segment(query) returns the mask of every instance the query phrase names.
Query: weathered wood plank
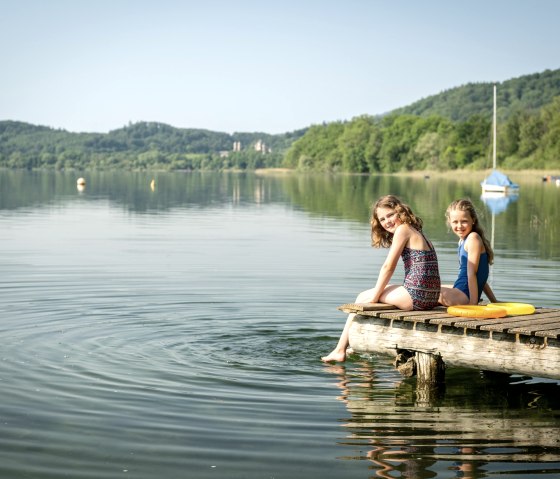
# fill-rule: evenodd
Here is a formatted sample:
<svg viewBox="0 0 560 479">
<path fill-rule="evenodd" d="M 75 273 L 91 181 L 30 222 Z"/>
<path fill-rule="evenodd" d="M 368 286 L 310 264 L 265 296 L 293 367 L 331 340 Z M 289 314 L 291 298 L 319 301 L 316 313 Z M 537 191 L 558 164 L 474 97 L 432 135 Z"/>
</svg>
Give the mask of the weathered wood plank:
<svg viewBox="0 0 560 479">
<path fill-rule="evenodd" d="M 553 312 L 557 315 L 559 310 L 556 308 L 537 307 L 536 307 L 535 313 L 533 314 L 537 314 Z"/>
<path fill-rule="evenodd" d="M 538 320 L 543 319 L 545 319 L 554 318 L 558 320 L 560 318 L 560 314 L 558 310 L 554 311 L 549 311 L 545 312 L 537 311 L 534 314 L 530 315 L 511 316 L 507 316 L 506 318 L 513 319 L 513 318 L 521 320 L 525 319 L 529 319 L 533 318 Z"/>
<path fill-rule="evenodd" d="M 466 318 L 462 318 L 450 315 L 444 314 L 446 315 L 437 316 L 430 320 L 430 324 L 438 325 L 453 326 L 458 322 L 465 319 Z"/>
<path fill-rule="evenodd" d="M 539 331 L 543 331 L 553 329 L 555 325 L 558 325 L 558 321 L 550 321 L 552 322 L 544 323 L 538 322 L 523 324 L 525 325 L 518 325 L 508 330 L 508 333 L 513 334 L 517 334 L 532 335 Z"/>
<path fill-rule="evenodd" d="M 514 316 L 508 316 L 501 318 L 490 318 L 486 319 L 480 318 L 475 318 L 457 317 L 454 326 L 462 328 L 498 331 L 506 331 L 514 326 L 528 324 L 533 324 L 537 321 L 544 320 L 555 322 L 560 322 L 559 312 L 554 313 L 549 313 Z"/>
<path fill-rule="evenodd" d="M 379 317 L 390 319 L 395 319 L 405 321 L 422 322 L 426 323 L 435 317 L 442 315 L 447 315 L 446 310 L 416 311 L 406 311 L 398 310 L 394 311 L 380 312 Z"/>
<path fill-rule="evenodd" d="M 368 311 L 375 311 L 392 309 L 396 309 L 394 305 L 383 303 L 350 303 L 342 305 L 336 308 L 347 313 L 359 312 Z"/>
<path fill-rule="evenodd" d="M 553 329 L 537 331 L 535 332 L 535 336 L 542 337 L 552 338 L 555 339 L 560 339 L 560 328 L 556 329 Z"/>
<path fill-rule="evenodd" d="M 369 310 L 371 311 L 366 311 L 355 313 L 362 316 L 375 317 L 381 317 L 382 314 L 387 314 L 382 310 L 377 311 Z M 391 310 L 388 312 L 396 312 L 394 313 L 402 312 L 401 310 L 395 309 L 396 310 Z"/>
<path fill-rule="evenodd" d="M 533 325 L 542 324 L 548 325 L 547 329 L 551 329 L 551 325 L 558 325 L 559 323 L 558 318 L 551 318 L 543 320 L 528 319 L 521 321 L 506 322 L 490 324 L 485 324 L 479 328 L 482 330 L 491 331 L 510 332 L 511 334 L 515 334 L 521 331 L 512 331 L 515 329 Z"/>
</svg>

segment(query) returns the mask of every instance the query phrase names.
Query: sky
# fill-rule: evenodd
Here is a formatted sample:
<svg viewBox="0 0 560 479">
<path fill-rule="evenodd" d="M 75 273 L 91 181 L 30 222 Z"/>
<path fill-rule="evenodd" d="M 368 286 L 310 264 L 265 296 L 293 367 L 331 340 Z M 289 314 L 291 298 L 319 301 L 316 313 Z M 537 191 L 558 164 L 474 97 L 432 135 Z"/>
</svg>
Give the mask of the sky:
<svg viewBox="0 0 560 479">
<path fill-rule="evenodd" d="M 350 120 L 358 115 L 379 115 L 457 86 L 478 82 L 500 82 L 524 75 L 560 68 L 560 0 L 195 0 L 0 0 L 0 120 L 19 121 L 77 132 L 106 132 L 140 121 L 160 122 L 179 128 L 197 128 L 229 133 L 242 132 L 284 133 L 326 122 Z"/>
</svg>

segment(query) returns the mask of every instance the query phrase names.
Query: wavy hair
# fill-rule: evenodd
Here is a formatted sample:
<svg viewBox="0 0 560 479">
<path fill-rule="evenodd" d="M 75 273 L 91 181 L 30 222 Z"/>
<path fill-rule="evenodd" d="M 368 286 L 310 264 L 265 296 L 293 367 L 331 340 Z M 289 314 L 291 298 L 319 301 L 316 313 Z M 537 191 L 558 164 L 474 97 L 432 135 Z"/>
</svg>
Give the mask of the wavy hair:
<svg viewBox="0 0 560 479">
<path fill-rule="evenodd" d="M 397 197 L 393 195 L 387 195 L 379 198 L 372 207 L 371 226 L 371 238 L 372 246 L 377 248 L 382 247 L 386 248 L 391 246 L 393 239 L 393 234 L 384 229 L 379 220 L 377 213 L 378 208 L 383 208 L 394 209 L 401 222 L 411 225 L 418 231 L 422 231 L 423 222 L 421 218 L 416 216 L 408 205 L 404 203 Z"/>
<path fill-rule="evenodd" d="M 471 200 L 467 199 L 460 199 L 452 202 L 448 207 L 445 214 L 448 227 L 451 228 L 450 217 L 451 212 L 456 210 L 466 212 L 470 215 L 473 222 L 472 231 L 478 233 L 484 245 L 488 258 L 488 263 L 493 265 L 494 257 L 494 253 L 489 241 L 488 240 L 478 218 L 477 212 Z"/>
</svg>

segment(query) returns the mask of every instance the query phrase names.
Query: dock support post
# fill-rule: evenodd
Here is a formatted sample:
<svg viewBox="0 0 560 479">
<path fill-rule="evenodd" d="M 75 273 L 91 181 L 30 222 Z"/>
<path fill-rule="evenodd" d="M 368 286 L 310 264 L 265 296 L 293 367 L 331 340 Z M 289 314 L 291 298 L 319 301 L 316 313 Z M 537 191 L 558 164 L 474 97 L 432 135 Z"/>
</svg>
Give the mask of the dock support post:
<svg viewBox="0 0 560 479">
<path fill-rule="evenodd" d="M 416 352 L 415 355 L 416 368 L 417 368 L 418 383 L 432 388 L 437 387 L 445 381 L 445 365 L 440 355 L 420 352 Z"/>
<path fill-rule="evenodd" d="M 397 350 L 397 356 L 394 363 L 395 366 L 403 376 L 408 377 L 417 376 L 416 393 L 416 404 L 420 406 L 426 406 L 433 405 L 442 395 L 444 391 L 445 375 L 445 364 L 440 354 L 436 354 L 416 351 L 404 350 Z"/>
<path fill-rule="evenodd" d="M 443 397 L 445 389 L 445 365 L 440 355 L 418 352 L 416 352 L 415 357 L 417 368 L 416 403 L 419 406 L 433 406 Z"/>
</svg>

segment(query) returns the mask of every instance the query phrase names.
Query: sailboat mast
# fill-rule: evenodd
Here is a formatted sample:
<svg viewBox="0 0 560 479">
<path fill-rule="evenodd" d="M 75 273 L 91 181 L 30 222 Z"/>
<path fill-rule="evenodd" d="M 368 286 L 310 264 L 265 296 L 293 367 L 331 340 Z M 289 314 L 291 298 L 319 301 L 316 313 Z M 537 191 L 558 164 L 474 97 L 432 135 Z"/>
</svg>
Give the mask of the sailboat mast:
<svg viewBox="0 0 560 479">
<path fill-rule="evenodd" d="M 493 168 L 495 171 L 496 167 L 496 143 L 497 131 L 496 110 L 496 86 L 494 83 L 493 94 Z"/>
</svg>

